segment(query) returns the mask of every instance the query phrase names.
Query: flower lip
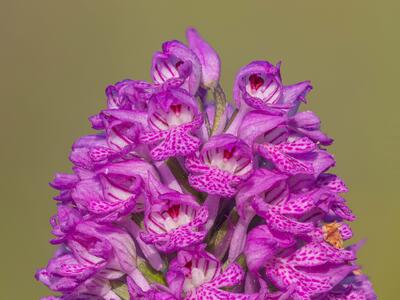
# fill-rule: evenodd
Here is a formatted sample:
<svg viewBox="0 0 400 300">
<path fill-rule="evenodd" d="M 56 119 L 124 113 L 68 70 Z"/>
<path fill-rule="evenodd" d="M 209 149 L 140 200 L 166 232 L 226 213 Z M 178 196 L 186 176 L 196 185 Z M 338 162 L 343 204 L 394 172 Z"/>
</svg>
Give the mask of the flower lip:
<svg viewBox="0 0 400 300">
<path fill-rule="evenodd" d="M 192 155 L 185 161 L 185 165 L 190 172 L 189 179 L 189 183 L 195 188 L 210 194 L 231 197 L 236 194 L 238 185 L 250 176 L 253 170 L 253 158 L 251 148 L 244 142 L 239 139 L 235 136 L 230 134 L 221 134 L 212 137 L 203 147 L 198 155 Z"/>
<path fill-rule="evenodd" d="M 151 155 L 154 160 L 164 160 L 170 157 L 181 156 L 186 156 L 196 151 L 199 147 L 201 142 L 195 133 L 203 123 L 203 118 L 198 109 L 194 97 L 182 89 L 170 89 L 170 90 L 156 94 L 151 100 L 149 104 L 148 121 L 150 130 L 141 133 L 140 139 L 143 143 L 152 145 Z"/>
<path fill-rule="evenodd" d="M 151 128 L 155 130 L 165 130 L 193 122 L 195 117 L 199 115 L 199 112 L 194 98 L 185 91 L 181 89 L 177 90 L 172 89 L 154 95 L 149 104 L 149 108 L 148 123 Z"/>
</svg>

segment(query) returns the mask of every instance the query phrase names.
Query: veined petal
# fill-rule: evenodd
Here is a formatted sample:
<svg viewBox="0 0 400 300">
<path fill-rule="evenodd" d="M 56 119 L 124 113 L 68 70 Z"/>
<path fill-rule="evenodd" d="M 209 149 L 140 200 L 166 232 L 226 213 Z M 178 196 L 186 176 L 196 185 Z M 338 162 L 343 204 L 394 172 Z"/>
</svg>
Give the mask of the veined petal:
<svg viewBox="0 0 400 300">
<path fill-rule="evenodd" d="M 239 191 L 236 197 L 236 203 L 238 210 L 239 215 L 244 216 L 245 214 L 245 209 L 247 209 L 249 201 L 255 196 L 259 195 L 265 192 L 269 191 L 279 183 L 287 179 L 287 175 L 277 173 L 263 168 L 258 168 L 252 175 L 249 179 L 244 182 Z M 268 193 L 272 196 L 273 193 Z"/>
<path fill-rule="evenodd" d="M 164 89 L 181 87 L 188 91 L 192 96 L 196 93 L 199 87 L 201 78 L 201 67 L 199 59 L 193 51 L 180 42 L 175 40 L 166 42 L 162 45 L 162 52 L 156 52 L 153 57 L 151 72 L 152 77 L 155 83 L 164 87 Z"/>
<path fill-rule="evenodd" d="M 310 81 L 306 81 L 283 87 L 282 103 L 287 104 L 292 104 L 299 101 L 306 102 L 306 98 L 305 98 L 308 93 L 312 88 Z"/>
<path fill-rule="evenodd" d="M 195 53 L 199 60 L 201 65 L 201 80 L 204 87 L 210 88 L 215 87 L 218 83 L 220 75 L 220 61 L 219 57 L 217 53 L 199 34 L 195 28 L 189 28 L 186 33 L 186 34 L 190 49 Z"/>
<path fill-rule="evenodd" d="M 192 174 L 190 175 L 189 180 L 190 185 L 196 189 L 213 195 L 219 195 L 228 197 L 232 197 L 236 192 L 236 186 L 242 181 L 239 177 L 228 173 L 228 172 L 214 168 L 210 169 L 205 173 L 196 175 Z M 193 165 L 190 161 L 188 164 Z M 186 160 L 189 161 L 190 157 Z"/>
<path fill-rule="evenodd" d="M 142 128 L 147 125 L 146 123 L 147 115 L 142 112 L 123 110 L 117 110 L 115 109 L 111 110 L 103 110 L 101 113 L 101 117 L 103 120 L 107 134 L 107 142 L 110 148 L 116 150 L 120 150 L 128 146 L 135 147 L 138 142 L 139 132 L 144 129 Z"/>
<path fill-rule="evenodd" d="M 345 199 L 341 198 L 343 197 L 336 196 L 336 201 L 333 203 L 331 208 L 334 213 L 339 217 L 345 220 L 349 221 L 353 221 L 357 218 L 356 217 L 352 212 L 351 210 L 347 205 Z"/>
<path fill-rule="evenodd" d="M 178 252 L 177 257 L 171 261 L 166 277 L 169 286 L 173 288 L 178 297 L 182 294 L 187 297 L 195 295 L 196 291 L 205 284 L 211 281 L 219 275 L 221 270 L 220 267 L 220 262 L 212 255 L 204 251 L 204 246 L 196 246 L 198 247 Z"/>
<path fill-rule="evenodd" d="M 286 119 L 282 116 L 274 116 L 267 113 L 263 111 L 252 111 L 247 113 L 244 118 L 239 128 L 238 133 L 239 137 L 250 145 L 254 144 L 253 143 L 259 136 L 264 135 L 269 133 L 279 125 L 284 123 Z"/>
<path fill-rule="evenodd" d="M 238 107 L 240 107 L 241 102 L 244 100 L 250 106 L 256 109 L 264 109 L 270 105 L 276 104 L 279 101 L 282 94 L 282 85 L 280 76 L 279 65 L 276 67 L 266 61 L 255 61 L 240 69 L 240 70 L 236 77 L 234 85 L 234 98 Z"/>
<path fill-rule="evenodd" d="M 267 225 L 261 225 L 256 227 L 249 232 L 244 250 L 246 258 L 246 262 L 250 270 L 255 271 L 262 267 L 266 265 L 267 261 L 274 257 L 277 251 L 281 248 L 287 248 L 295 243 L 295 239 L 289 234 L 276 232 L 270 230 Z"/>
<path fill-rule="evenodd" d="M 177 41 L 170 41 L 163 43 L 162 48 L 164 53 L 176 57 L 183 62 L 187 61 L 191 63 L 191 71 L 187 81 L 187 89 L 190 94 L 194 95 L 199 87 L 201 78 L 201 65 L 199 60 L 195 53 L 183 44 Z"/>
<path fill-rule="evenodd" d="M 91 221 L 82 223 L 77 226 L 77 232 L 87 236 L 94 237 L 101 241 L 105 241 L 112 247 L 114 256 L 113 257 L 113 261 L 116 265 L 118 269 L 128 274 L 132 273 L 136 267 L 136 248 L 134 243 L 130 235 L 124 230 L 118 227 L 109 225 L 99 225 Z"/>
<path fill-rule="evenodd" d="M 283 263 L 278 263 L 274 264 L 271 264 L 267 267 L 266 272 L 267 277 L 279 288 L 285 290 L 293 288 L 293 292 L 291 295 L 293 299 L 300 300 L 300 299 L 304 300 L 309 299 L 314 295 L 325 292 L 329 291 L 333 286 L 331 285 L 328 277 L 320 277 L 316 275 L 306 275 L 301 272 L 296 270 L 293 266 Z"/>
</svg>

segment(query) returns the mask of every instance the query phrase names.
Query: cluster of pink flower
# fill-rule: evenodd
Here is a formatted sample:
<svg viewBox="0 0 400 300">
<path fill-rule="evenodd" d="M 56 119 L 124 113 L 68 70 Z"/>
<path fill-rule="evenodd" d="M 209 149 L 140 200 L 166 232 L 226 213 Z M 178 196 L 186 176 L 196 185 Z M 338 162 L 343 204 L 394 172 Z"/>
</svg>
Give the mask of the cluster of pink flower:
<svg viewBox="0 0 400 300">
<path fill-rule="evenodd" d="M 74 143 L 70 158 L 74 165 L 72 174 L 57 174 L 51 185 L 58 190 L 58 213 L 50 220 L 55 238 L 50 242 L 60 246 L 46 268 L 38 270 L 35 278 L 62 295 L 47 297 L 43 299 L 194 299 L 377 299 L 370 283 L 355 263 L 359 243 L 345 248 L 343 243 L 353 235 L 346 222 L 355 218 L 340 194 L 348 190 L 340 178 L 327 172 L 336 162 L 324 147 L 333 141 L 320 130 L 320 119 L 312 111 L 296 112 L 312 87 L 308 81 L 286 86 L 282 84 L 280 66 L 264 61 L 255 61 L 240 69 L 234 84 L 234 105 L 227 102 L 219 82 L 220 62 L 217 52 L 193 29 L 187 30 L 188 46 L 178 41 L 167 41 L 153 57 L 151 71 L 153 82 L 125 80 L 107 88 L 108 108 L 90 118 L 93 129 L 100 130 L 98 134 L 83 136 Z"/>
</svg>

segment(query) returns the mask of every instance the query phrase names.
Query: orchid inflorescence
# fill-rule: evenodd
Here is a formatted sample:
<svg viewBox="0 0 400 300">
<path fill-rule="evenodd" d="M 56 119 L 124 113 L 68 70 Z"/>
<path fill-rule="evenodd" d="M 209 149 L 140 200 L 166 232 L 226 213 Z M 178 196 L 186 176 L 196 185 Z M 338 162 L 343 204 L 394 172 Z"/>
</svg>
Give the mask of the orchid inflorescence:
<svg viewBox="0 0 400 300">
<path fill-rule="evenodd" d="M 376 299 L 372 286 L 355 262 L 360 243 L 344 247 L 344 241 L 353 237 L 348 223 L 356 219 L 341 195 L 348 190 L 340 177 L 326 172 L 335 165 L 334 157 L 325 149 L 333 140 L 321 131 L 319 118 L 311 111 L 296 112 L 312 88 L 309 81 L 283 86 L 279 63 L 274 65 L 266 61 L 254 61 L 240 69 L 234 84 L 233 103 L 227 101 L 220 83 L 220 59 L 214 49 L 192 28 L 187 33 L 188 46 L 178 41 L 164 42 L 161 51 L 154 54 L 151 67 L 152 83 L 135 80 L 124 80 L 106 88 L 107 108 L 90 118 L 91 126 L 100 133 L 80 137 L 74 144 L 70 156 L 73 166 L 73 174 L 57 174 L 50 185 L 60 192 L 56 197 L 58 212 L 51 219 L 53 238 L 50 242 L 59 246 L 46 268 L 37 271 L 36 278 L 60 295 L 43 298 L 71 300 L 76 299 L 261 299 Z"/>
</svg>

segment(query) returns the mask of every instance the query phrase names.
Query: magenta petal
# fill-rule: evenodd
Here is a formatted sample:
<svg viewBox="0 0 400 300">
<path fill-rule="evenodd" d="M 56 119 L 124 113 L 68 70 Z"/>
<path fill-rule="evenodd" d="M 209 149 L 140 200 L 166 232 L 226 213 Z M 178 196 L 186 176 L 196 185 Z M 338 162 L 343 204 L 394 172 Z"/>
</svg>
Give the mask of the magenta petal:
<svg viewBox="0 0 400 300">
<path fill-rule="evenodd" d="M 220 61 L 219 57 L 217 53 L 199 34 L 195 28 L 189 28 L 186 33 L 189 45 L 191 49 L 196 55 L 199 59 L 201 65 L 202 81 L 203 86 L 210 88 L 216 87 L 218 83 L 220 75 Z"/>
<path fill-rule="evenodd" d="M 322 174 L 322 175 L 318 177 L 317 184 L 322 187 L 326 187 L 327 188 L 333 192 L 338 193 L 344 193 L 348 192 L 348 189 L 343 180 L 337 176 L 332 174 Z"/>
<path fill-rule="evenodd" d="M 162 46 L 163 52 L 167 55 L 171 55 L 175 57 L 180 61 L 185 62 L 190 62 L 190 74 L 187 80 L 187 89 L 190 94 L 194 95 L 199 87 L 201 78 L 201 65 L 199 60 L 195 53 L 183 44 L 177 41 L 167 41 Z"/>
<path fill-rule="evenodd" d="M 306 223 L 299 222 L 289 218 L 279 213 L 279 209 L 271 206 L 263 202 L 263 199 L 258 198 L 253 201 L 253 207 L 258 215 L 262 216 L 266 221 L 269 227 L 272 229 L 283 232 L 291 233 L 296 235 L 300 234 L 304 234 L 310 232 L 314 229 L 314 225 L 311 223 L 304 222 Z"/>
<path fill-rule="evenodd" d="M 290 104 L 294 103 L 297 101 L 307 102 L 305 97 L 312 88 L 310 81 L 305 81 L 292 85 L 283 87 L 283 91 L 282 102 L 286 104 Z"/>
<path fill-rule="evenodd" d="M 343 263 L 354 260 L 356 258 L 354 252 L 347 250 L 338 249 L 324 242 L 320 243 L 310 243 L 304 246 L 295 252 L 292 256 L 288 258 L 287 262 L 293 265 L 298 266 L 307 267 L 323 265 L 323 264 L 330 263 L 336 264 Z"/>
<path fill-rule="evenodd" d="M 255 196 L 271 189 L 279 183 L 287 179 L 286 175 L 273 172 L 263 168 L 261 168 L 256 170 L 250 178 L 243 184 L 236 197 L 236 203 L 238 208 L 238 212 L 241 216 L 245 216 L 245 210 L 248 206 L 248 202 Z"/>
<path fill-rule="evenodd" d="M 237 264 L 235 263 L 228 266 L 225 271 L 224 271 L 213 279 L 213 280 L 206 284 L 204 286 L 217 288 L 224 287 L 233 286 L 239 283 L 243 280 L 244 274 L 244 272 L 242 268 Z"/>
<path fill-rule="evenodd" d="M 163 267 L 163 262 L 159 254 L 153 245 L 149 245 L 147 244 L 141 239 L 140 234 L 141 230 L 137 224 L 133 221 L 129 220 L 125 222 L 125 226 L 127 230 L 135 240 L 142 251 L 144 255 L 148 260 L 151 266 L 156 270 L 160 271 Z"/>
<path fill-rule="evenodd" d="M 235 261 L 237 257 L 241 254 L 245 246 L 247 235 L 247 230 L 250 222 L 252 218 L 251 217 L 247 218 L 244 218 L 240 217 L 237 223 L 233 233 L 230 245 L 228 259 L 230 262 Z"/>
<path fill-rule="evenodd" d="M 279 69 L 279 66 L 275 67 L 270 63 L 266 61 L 254 61 L 249 64 L 241 68 L 235 79 L 233 95 L 237 106 L 239 108 L 243 99 L 250 106 L 256 109 L 266 109 L 269 105 L 277 103 L 281 96 L 282 90 L 282 86 Z"/>
<path fill-rule="evenodd" d="M 277 169 L 286 174 L 292 175 L 301 174 L 313 174 L 314 170 L 312 164 L 306 161 L 301 161 L 301 160 L 287 154 L 276 146 L 269 144 L 262 145 L 258 145 L 256 148 L 259 153 L 265 158 L 272 161 L 275 165 Z"/>
<path fill-rule="evenodd" d="M 246 262 L 250 270 L 254 271 L 257 270 L 265 265 L 267 261 L 271 259 L 279 248 L 279 244 L 273 236 L 270 231 L 266 225 L 261 225 L 251 230 L 248 235 L 244 251 L 246 258 Z"/>
<path fill-rule="evenodd" d="M 262 111 L 252 111 L 246 114 L 238 131 L 239 137 L 245 141 L 250 145 L 261 135 L 268 133 L 279 125 L 284 123 L 286 119 L 281 116 L 273 116 Z"/>
<path fill-rule="evenodd" d="M 299 134 L 307 136 L 315 142 L 319 142 L 323 145 L 329 145 L 334 141 L 320 130 L 320 120 L 313 112 L 309 111 L 305 111 L 303 112 L 296 113 L 293 117 L 289 118 L 288 122 L 288 126 L 293 130 Z"/>
<path fill-rule="evenodd" d="M 72 188 L 78 183 L 79 179 L 75 174 L 71 174 L 57 173 L 54 178 L 52 182 L 50 184 L 52 187 L 59 190 L 70 189 Z"/>
<path fill-rule="evenodd" d="M 194 175 L 190 175 L 189 180 L 190 185 L 197 189 L 201 191 L 206 192 L 212 195 L 219 195 L 228 197 L 232 197 L 236 192 L 235 186 L 240 182 L 239 178 L 226 172 L 216 169 L 212 169 L 204 174 Z"/>
<path fill-rule="evenodd" d="M 192 126 L 180 126 L 172 129 L 168 132 L 164 132 L 144 134 L 141 139 L 143 142 L 148 143 L 155 142 L 161 139 L 165 139 L 151 151 L 152 158 L 158 161 L 167 159 L 167 158 L 175 156 L 186 156 L 194 152 L 198 149 L 200 145 L 200 141 L 198 138 L 188 134 L 189 131 L 196 128 L 198 123 L 200 123 L 203 121 L 195 121 Z"/>
</svg>

